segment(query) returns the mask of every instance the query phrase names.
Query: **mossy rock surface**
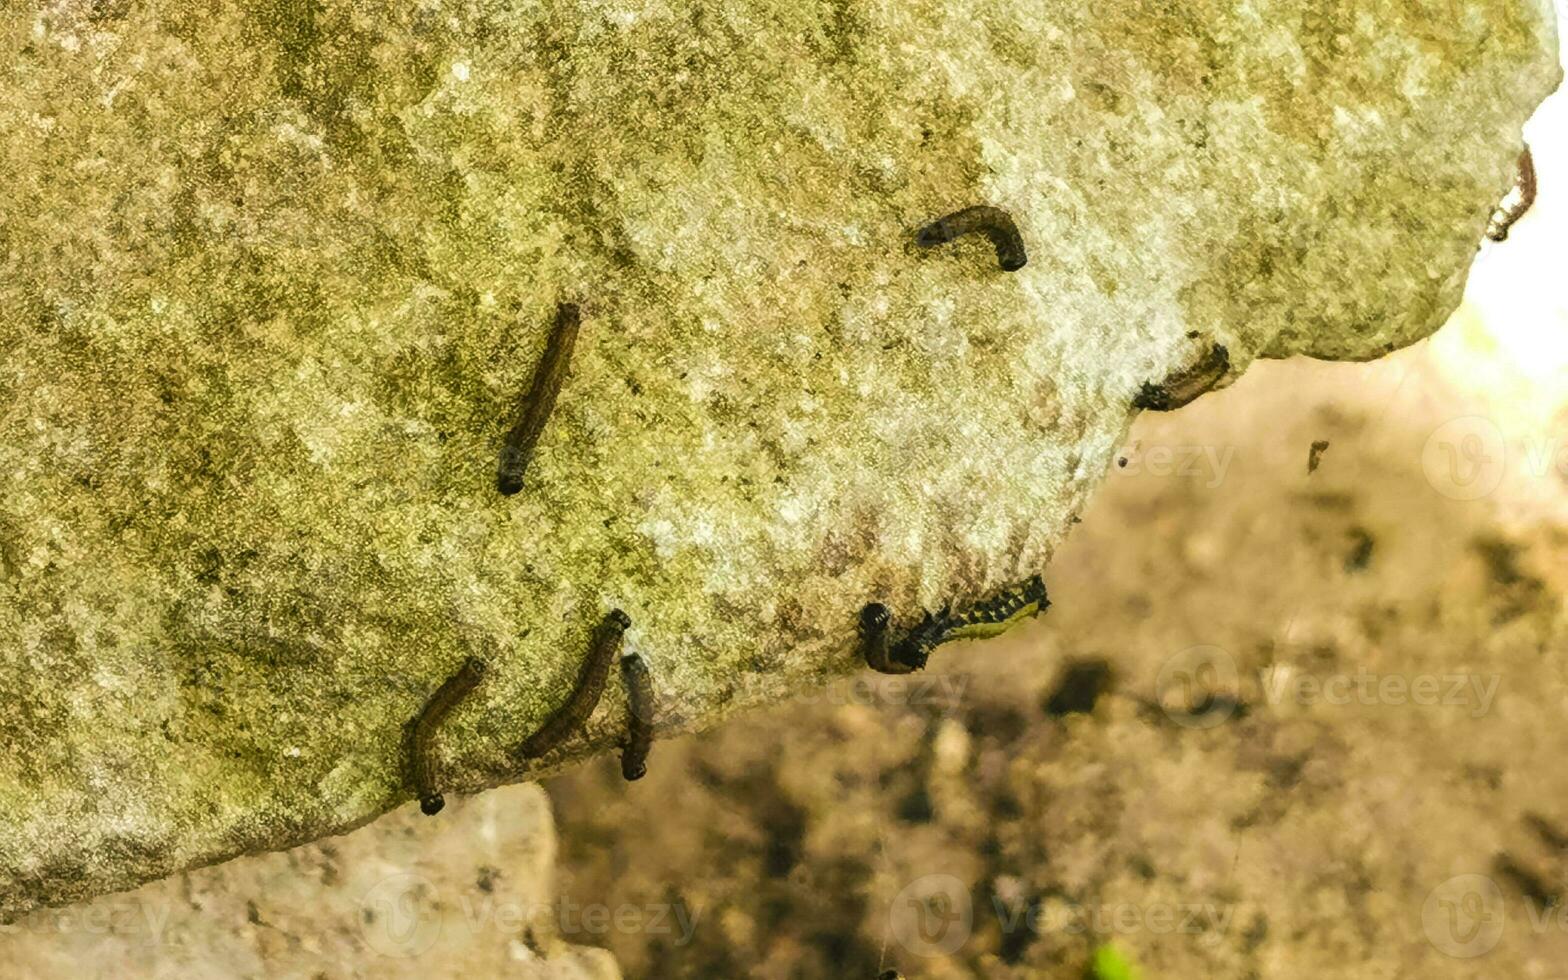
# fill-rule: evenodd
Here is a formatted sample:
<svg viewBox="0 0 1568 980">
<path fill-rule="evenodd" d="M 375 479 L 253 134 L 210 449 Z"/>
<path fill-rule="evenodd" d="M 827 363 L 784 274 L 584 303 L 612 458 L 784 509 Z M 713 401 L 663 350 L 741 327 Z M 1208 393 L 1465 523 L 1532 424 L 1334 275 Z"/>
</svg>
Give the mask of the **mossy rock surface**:
<svg viewBox="0 0 1568 980">
<path fill-rule="evenodd" d="M 565 698 L 597 621 L 623 608 L 661 696 L 660 732 L 689 729 L 856 667 L 856 612 L 874 598 L 905 616 L 985 599 L 1041 571 L 1114 456 L 1140 390 L 1224 344 L 1234 374 L 1258 356 L 1372 357 L 1428 335 L 1455 305 L 1491 208 L 1510 186 L 1522 122 L 1560 77 L 1545 0 L 1366 5 L 1301 0 L 1232 4 L 918 2 L 466 3 L 395 10 L 334 0 L 156 6 L 111 1 L 10 4 L 0 19 L 0 636 L 0 745 L 0 915 L 83 897 L 249 851 L 282 847 L 356 826 L 407 800 L 403 726 L 467 655 L 489 659 L 488 679 L 442 731 L 441 768 L 456 791 L 530 778 L 614 745 L 625 725 L 616 684 L 582 736 L 530 769 L 509 754 Z M 571 370 L 520 495 L 496 493 L 495 461 L 561 302 L 584 316 Z M 1007 274 L 981 237 L 927 251 L 912 232 L 938 215 L 983 202 L 1011 212 L 1029 249 L 1029 265 Z"/>
</svg>

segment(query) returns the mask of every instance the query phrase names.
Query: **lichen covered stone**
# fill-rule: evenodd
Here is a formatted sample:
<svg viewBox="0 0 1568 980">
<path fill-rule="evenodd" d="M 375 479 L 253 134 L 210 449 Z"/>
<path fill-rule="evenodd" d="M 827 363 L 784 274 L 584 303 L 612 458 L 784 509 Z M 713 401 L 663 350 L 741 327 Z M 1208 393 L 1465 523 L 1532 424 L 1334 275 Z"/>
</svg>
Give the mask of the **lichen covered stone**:
<svg viewBox="0 0 1568 980">
<path fill-rule="evenodd" d="M 0 694 L 0 915 L 116 889 L 177 870 L 348 829 L 408 800 L 403 726 L 466 656 L 487 658 L 487 678 L 443 728 L 438 761 L 455 791 L 531 777 L 613 745 L 626 723 L 615 683 L 582 737 L 530 768 L 510 753 L 565 697 L 598 620 L 619 607 L 657 682 L 663 732 L 709 724 L 731 710 L 856 667 L 856 612 L 874 598 L 902 613 L 980 600 L 1040 572 L 1112 458 L 1141 389 L 1224 345 L 1234 376 L 1258 356 L 1370 357 L 1425 336 L 1452 310 L 1491 209 L 1510 185 L 1522 121 L 1559 79 L 1545 0 L 1382 5 L 1296 0 L 1251 3 L 737 0 L 379 5 L 332 0 L 164 5 L 62 0 L 8 5 L 0 28 Z M 559 399 L 518 496 L 496 492 L 497 455 L 561 303 L 580 306 L 582 328 Z M 1030 261 L 1007 273 L 983 236 L 922 249 L 913 232 L 934 218 L 977 203 L 1005 209 L 1018 224 Z"/>
</svg>

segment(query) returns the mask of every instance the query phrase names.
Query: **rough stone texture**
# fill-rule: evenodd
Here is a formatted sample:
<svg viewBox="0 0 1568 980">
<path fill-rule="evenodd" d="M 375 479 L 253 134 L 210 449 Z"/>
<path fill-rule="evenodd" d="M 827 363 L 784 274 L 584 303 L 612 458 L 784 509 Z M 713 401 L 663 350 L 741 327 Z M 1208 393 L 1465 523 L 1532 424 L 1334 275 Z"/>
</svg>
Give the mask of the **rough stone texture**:
<svg viewBox="0 0 1568 980">
<path fill-rule="evenodd" d="M 446 821 L 429 821 L 410 807 L 359 833 L 176 875 L 125 894 L 106 896 L 63 909 L 37 909 L 0 928 L 0 957 L 8 976 L 30 978 L 134 976 L 142 980 L 186 980 L 191 977 L 428 980 L 432 977 L 514 977 L 523 980 L 620 980 L 612 954 L 590 946 L 603 942 L 603 934 L 584 928 L 580 909 L 562 909 L 557 900 L 557 838 L 546 794 L 535 784 L 505 787 L 454 808 Z"/>
<path fill-rule="evenodd" d="M 1451 310 L 1490 209 L 1510 184 L 1521 122 L 1558 79 L 1549 9 L 1538 2 L 1195 5 L 805 2 L 470 4 L 409 10 L 305 0 L 248 5 L 10 4 L 0 19 L 0 349 L 0 571 L 1 717 L 0 915 L 102 892 L 248 851 L 286 846 L 359 825 L 408 798 L 400 759 L 402 724 L 467 653 L 491 658 L 490 679 L 449 724 L 442 762 L 462 790 L 535 776 L 611 745 L 623 722 L 615 689 L 584 737 L 531 771 L 512 768 L 506 754 L 563 698 L 596 619 L 617 605 L 671 699 L 660 727 L 672 732 L 855 667 L 854 611 L 874 596 L 902 611 L 979 598 L 1040 570 L 1112 458 L 1138 389 L 1224 342 L 1238 372 L 1258 355 L 1373 356 L 1425 335 Z M 504 500 L 493 491 L 495 455 L 559 301 L 582 302 L 585 320 L 573 368 L 522 495 Z M 929 218 L 978 201 L 1007 207 L 1023 227 L 1032 262 L 1005 276 L 982 241 L 918 254 L 909 233 Z"/>
</svg>

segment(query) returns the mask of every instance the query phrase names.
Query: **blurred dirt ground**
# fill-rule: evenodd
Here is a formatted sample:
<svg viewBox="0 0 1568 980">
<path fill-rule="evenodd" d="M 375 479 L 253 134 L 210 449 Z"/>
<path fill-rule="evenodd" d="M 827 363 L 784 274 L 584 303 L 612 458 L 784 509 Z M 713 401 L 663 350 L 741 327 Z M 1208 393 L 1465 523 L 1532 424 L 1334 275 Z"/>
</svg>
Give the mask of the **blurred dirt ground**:
<svg viewBox="0 0 1568 980">
<path fill-rule="evenodd" d="M 1046 574 L 1054 605 L 1048 615 L 997 641 L 941 648 L 927 674 L 898 679 L 865 674 L 701 735 L 656 745 L 646 780 L 628 786 L 609 757 L 548 783 L 556 827 L 536 786 L 514 787 L 451 803 L 439 820 L 423 819 L 412 806 L 350 836 L 182 875 L 135 892 L 33 916 L 0 930 L 0 973 L 10 976 L 301 977 L 615 976 L 608 949 L 627 977 L 871 977 L 895 967 L 907 977 L 1081 977 L 1094 947 L 1113 942 L 1153 978 L 1510 977 L 1568 980 L 1568 798 L 1564 591 L 1568 584 L 1568 445 L 1553 434 L 1558 411 L 1537 404 L 1525 419 L 1506 385 L 1489 398 L 1449 383 L 1477 336 L 1462 315 L 1435 340 L 1370 365 L 1270 364 L 1175 414 L 1139 418 L 1124 458 Z M 1314 441 L 1328 441 L 1313 474 L 1307 464 Z"/>
<path fill-rule="evenodd" d="M 1123 469 L 1098 496 L 1047 575 L 1055 607 L 1019 636 L 940 651 L 923 687 L 872 677 L 656 750 L 647 781 L 625 789 L 608 762 L 549 785 L 563 837 L 563 891 L 575 900 L 642 907 L 680 902 L 699 923 L 689 943 L 613 930 L 602 938 L 629 976 L 871 977 L 890 966 L 910 977 L 1081 977 L 1094 945 L 1113 941 L 1154 977 L 1568 977 L 1568 921 L 1561 904 L 1568 844 L 1563 603 L 1568 536 L 1549 514 L 1568 470 L 1540 444 L 1511 447 L 1490 417 L 1465 418 L 1464 395 L 1446 388 L 1427 344 L 1374 365 L 1272 364 L 1176 415 L 1140 419 Z M 1317 472 L 1307 474 L 1311 443 L 1327 440 Z"/>
</svg>

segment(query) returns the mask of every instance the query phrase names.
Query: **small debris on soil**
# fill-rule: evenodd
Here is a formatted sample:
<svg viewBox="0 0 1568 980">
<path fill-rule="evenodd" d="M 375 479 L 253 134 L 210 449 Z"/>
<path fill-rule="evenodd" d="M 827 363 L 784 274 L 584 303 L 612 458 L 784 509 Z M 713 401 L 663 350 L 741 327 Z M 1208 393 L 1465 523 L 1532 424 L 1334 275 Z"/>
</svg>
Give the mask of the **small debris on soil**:
<svg viewBox="0 0 1568 980">
<path fill-rule="evenodd" d="M 1347 573 L 1355 573 L 1363 571 L 1369 566 L 1375 547 L 1375 538 L 1363 527 L 1354 527 L 1348 533 L 1352 542 L 1352 546 L 1344 561 L 1344 568 Z"/>
<path fill-rule="evenodd" d="M 1308 475 L 1314 473 L 1320 465 L 1323 454 L 1329 447 L 1330 443 L 1326 440 L 1317 440 L 1312 443 L 1310 448 L 1308 464 Z"/>
<path fill-rule="evenodd" d="M 1092 712 L 1100 696 L 1110 687 L 1111 671 L 1109 664 L 1102 660 L 1088 660 L 1069 664 L 1053 692 L 1046 701 L 1045 710 L 1050 716 L 1059 717 L 1076 713 L 1087 714 Z"/>
</svg>

